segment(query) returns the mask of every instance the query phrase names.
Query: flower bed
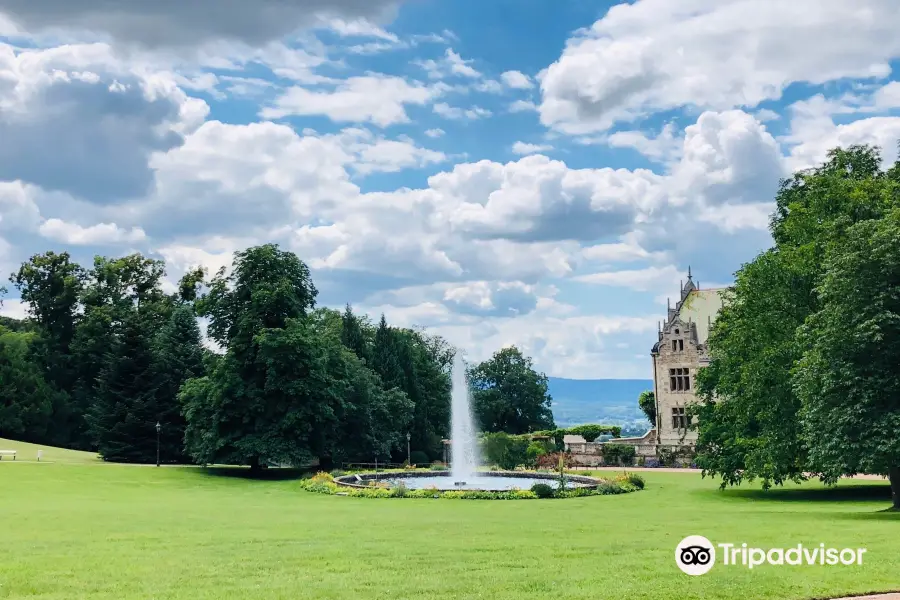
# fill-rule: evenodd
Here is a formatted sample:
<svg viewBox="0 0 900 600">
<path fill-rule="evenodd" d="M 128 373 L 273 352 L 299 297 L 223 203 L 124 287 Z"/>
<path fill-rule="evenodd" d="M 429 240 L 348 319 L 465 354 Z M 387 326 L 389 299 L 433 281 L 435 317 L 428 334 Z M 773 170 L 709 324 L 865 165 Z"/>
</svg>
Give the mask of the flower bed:
<svg viewBox="0 0 900 600">
<path fill-rule="evenodd" d="M 403 485 L 391 485 L 375 480 L 370 480 L 366 486 L 356 486 L 350 487 L 336 483 L 332 475 L 322 472 L 299 482 L 301 489 L 312 492 L 341 496 L 371 498 L 419 498 L 442 499 L 499 500 L 513 500 L 538 499 L 540 495 L 531 489 L 498 491 L 466 490 L 411 489 Z M 612 495 L 633 492 L 643 488 L 643 481 L 633 475 L 628 475 L 610 479 L 600 479 L 595 487 L 577 487 L 554 491 L 550 498 L 568 498 L 601 495 Z"/>
</svg>

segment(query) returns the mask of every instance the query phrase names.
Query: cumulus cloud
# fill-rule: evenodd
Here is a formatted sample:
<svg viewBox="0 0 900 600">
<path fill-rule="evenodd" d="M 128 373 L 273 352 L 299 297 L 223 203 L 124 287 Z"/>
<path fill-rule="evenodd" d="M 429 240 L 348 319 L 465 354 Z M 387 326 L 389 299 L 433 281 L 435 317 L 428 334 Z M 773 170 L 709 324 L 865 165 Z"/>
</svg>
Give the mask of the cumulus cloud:
<svg viewBox="0 0 900 600">
<path fill-rule="evenodd" d="M 273 105 L 263 109 L 259 114 L 264 118 L 280 118 L 296 115 L 323 115 L 336 122 L 370 123 L 383 127 L 410 121 L 406 111 L 406 105 L 424 105 L 447 90 L 442 85 L 427 86 L 395 76 L 370 75 L 348 78 L 331 90 L 312 90 L 302 87 L 292 87 L 276 99 Z"/>
<path fill-rule="evenodd" d="M 164 73 L 139 73 L 117 60 L 108 45 L 98 44 L 21 51 L 17 53 L 8 45 L 0 45 L 0 179 L 25 181 L 49 190 L 65 191 L 101 203 L 116 202 L 143 195 L 152 187 L 153 175 L 147 162 L 154 153 L 166 151 L 181 144 L 185 136 L 201 123 L 209 109 L 203 101 L 190 98 Z"/>
<path fill-rule="evenodd" d="M 51 218 L 40 225 L 39 230 L 41 235 L 49 239 L 73 245 L 102 245 L 137 242 L 146 239 L 146 234 L 141 228 L 135 227 L 128 229 L 121 228 L 114 223 L 101 223 L 86 227 L 73 223 L 66 222 L 56 218 Z"/>
<path fill-rule="evenodd" d="M 249 3 L 239 0 L 194 0 L 190 2 L 129 0 L 80 0 L 76 3 L 65 0 L 45 0 L 39 3 L 28 0 L 0 0 L 0 12 L 20 28 L 29 32 L 42 32 L 63 29 L 106 34 L 124 44 L 137 44 L 151 48 L 193 46 L 217 40 L 230 40 L 256 46 L 282 38 L 302 28 L 320 25 L 323 20 L 334 19 L 347 20 L 364 19 L 377 21 L 391 15 L 399 2 L 395 0 L 260 0 Z"/>
<path fill-rule="evenodd" d="M 652 135 L 639 131 L 620 131 L 612 134 L 605 139 L 609 146 L 616 148 L 631 148 L 654 160 L 663 161 L 678 157 L 683 144 L 675 130 L 674 125 L 670 123 L 663 127 L 659 134 Z"/>
<path fill-rule="evenodd" d="M 643 0 L 615 6 L 591 27 L 576 34 L 541 79 L 541 122 L 571 134 L 605 130 L 616 122 L 631 121 L 654 112 L 689 106 L 721 110 L 740 106 L 753 107 L 763 101 L 780 98 L 784 88 L 793 82 L 823 83 L 843 78 L 884 77 L 892 71 L 888 61 L 900 55 L 900 41 L 894 33 L 900 20 L 900 5 L 890 0 L 865 0 L 850 3 L 839 0 L 695 0 L 687 4 L 658 0 Z"/>
<path fill-rule="evenodd" d="M 513 89 L 531 89 L 534 85 L 533 81 L 527 75 L 515 70 L 503 72 L 500 78 L 506 86 Z"/>
<path fill-rule="evenodd" d="M 535 144 L 518 141 L 512 145 L 511 149 L 513 153 L 521 155 L 535 154 L 536 153 L 545 152 L 553 149 L 552 145 L 546 144 Z"/>
</svg>

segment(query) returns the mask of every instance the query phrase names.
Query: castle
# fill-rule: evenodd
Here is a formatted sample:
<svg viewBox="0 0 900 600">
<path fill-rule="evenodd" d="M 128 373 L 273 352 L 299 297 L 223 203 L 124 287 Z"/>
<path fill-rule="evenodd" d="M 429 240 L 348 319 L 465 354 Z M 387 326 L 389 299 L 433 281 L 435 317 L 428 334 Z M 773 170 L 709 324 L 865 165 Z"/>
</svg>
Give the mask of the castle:
<svg viewBox="0 0 900 600">
<path fill-rule="evenodd" d="M 658 339 L 651 350 L 654 395 L 656 400 L 656 445 L 665 447 L 680 446 L 693 446 L 698 434 L 688 428 L 688 417 L 685 410 L 688 405 L 696 400 L 696 375 L 699 369 L 708 364 L 707 340 L 712 324 L 722 305 L 722 288 L 702 290 L 693 280 L 689 266 L 686 284 L 682 281 L 679 299 L 673 308 L 669 303 L 666 320 L 659 325 Z"/>
<path fill-rule="evenodd" d="M 697 432 L 689 428 L 688 405 L 697 400 L 696 391 L 696 377 L 698 370 L 708 364 L 707 341 L 711 327 L 723 303 L 722 293 L 725 288 L 703 289 L 694 281 L 689 267 L 686 281 L 680 283 L 680 296 L 673 308 L 669 300 L 665 320 L 659 323 L 657 340 L 651 350 L 653 373 L 653 389 L 656 405 L 656 424 L 641 437 L 611 439 L 607 442 L 589 443 L 579 436 L 567 436 L 566 443 L 577 464 L 592 466 L 600 464 L 601 447 L 604 443 L 632 445 L 635 449 L 635 455 L 639 460 L 657 457 L 665 450 L 689 457 L 697 441 Z"/>
</svg>

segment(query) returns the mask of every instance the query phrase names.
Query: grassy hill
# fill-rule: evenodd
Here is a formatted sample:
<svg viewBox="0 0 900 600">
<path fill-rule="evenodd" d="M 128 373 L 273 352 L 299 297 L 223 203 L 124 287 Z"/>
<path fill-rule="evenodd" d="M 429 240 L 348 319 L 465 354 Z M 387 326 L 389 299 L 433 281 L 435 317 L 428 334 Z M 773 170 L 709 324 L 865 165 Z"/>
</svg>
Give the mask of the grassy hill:
<svg viewBox="0 0 900 600">
<path fill-rule="evenodd" d="M 37 450 L 42 450 L 41 462 L 46 462 L 76 464 L 99 463 L 103 462 L 96 453 L 65 449 L 0 438 L 0 450 L 17 450 L 16 461 L 37 461 Z M 10 457 L 3 457 L 3 462 L 12 461 Z"/>
<path fill-rule="evenodd" d="M 549 377 L 549 390 L 553 400 L 553 414 L 557 425 L 565 427 L 579 424 L 600 422 L 614 424 L 623 424 L 633 422 L 649 425 L 638 405 L 637 400 L 640 393 L 646 390 L 652 390 L 652 380 L 634 379 L 611 379 L 579 380 Z"/>
</svg>

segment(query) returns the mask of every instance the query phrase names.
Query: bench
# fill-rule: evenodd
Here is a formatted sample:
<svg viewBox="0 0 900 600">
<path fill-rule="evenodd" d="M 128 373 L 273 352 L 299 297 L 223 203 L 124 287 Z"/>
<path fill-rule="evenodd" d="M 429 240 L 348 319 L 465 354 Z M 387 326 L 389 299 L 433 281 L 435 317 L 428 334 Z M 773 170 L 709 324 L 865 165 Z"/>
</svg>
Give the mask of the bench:
<svg viewBox="0 0 900 600">
<path fill-rule="evenodd" d="M 3 456 L 12 456 L 14 461 L 16 458 L 17 451 L 13 450 L 0 450 L 0 459 L 1 461 Z"/>
</svg>

